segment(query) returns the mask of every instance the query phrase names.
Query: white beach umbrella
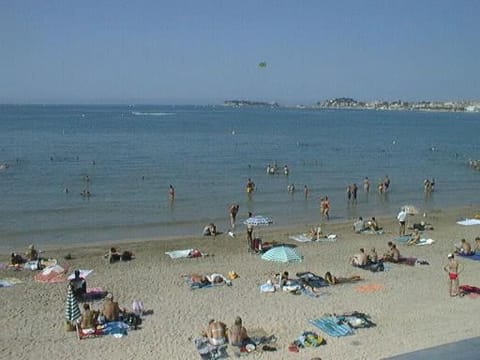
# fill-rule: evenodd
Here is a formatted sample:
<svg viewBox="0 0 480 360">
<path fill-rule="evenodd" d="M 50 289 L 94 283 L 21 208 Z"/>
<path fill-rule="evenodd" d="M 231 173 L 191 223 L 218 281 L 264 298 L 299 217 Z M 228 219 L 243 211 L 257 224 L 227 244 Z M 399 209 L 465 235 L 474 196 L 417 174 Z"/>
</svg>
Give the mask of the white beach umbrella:
<svg viewBox="0 0 480 360">
<path fill-rule="evenodd" d="M 245 220 L 244 223 L 245 225 L 256 226 L 267 226 L 273 223 L 273 220 L 270 218 L 265 216 L 259 215 L 251 217 L 250 217 Z"/>
</svg>

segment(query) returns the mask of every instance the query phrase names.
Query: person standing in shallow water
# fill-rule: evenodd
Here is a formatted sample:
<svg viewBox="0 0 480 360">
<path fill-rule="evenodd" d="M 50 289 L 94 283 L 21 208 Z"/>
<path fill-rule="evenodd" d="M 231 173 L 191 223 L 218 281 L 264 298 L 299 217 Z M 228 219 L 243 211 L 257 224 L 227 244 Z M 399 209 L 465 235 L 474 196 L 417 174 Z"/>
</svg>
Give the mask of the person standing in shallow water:
<svg viewBox="0 0 480 360">
<path fill-rule="evenodd" d="M 172 202 L 175 198 L 175 190 L 173 186 L 173 185 L 170 184 L 169 187 L 169 198 Z"/>
<path fill-rule="evenodd" d="M 235 228 L 236 221 L 236 217 L 238 213 L 239 209 L 239 204 L 232 204 L 230 207 L 229 212 L 231 225 L 231 229 L 234 230 Z"/>
</svg>

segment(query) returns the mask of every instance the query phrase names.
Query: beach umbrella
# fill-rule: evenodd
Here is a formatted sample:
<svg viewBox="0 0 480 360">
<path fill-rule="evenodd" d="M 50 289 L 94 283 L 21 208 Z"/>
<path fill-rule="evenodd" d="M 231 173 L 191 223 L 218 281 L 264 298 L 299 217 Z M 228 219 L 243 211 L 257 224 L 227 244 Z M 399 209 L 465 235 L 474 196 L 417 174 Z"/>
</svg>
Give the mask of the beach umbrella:
<svg viewBox="0 0 480 360">
<path fill-rule="evenodd" d="M 411 215 L 415 215 L 419 213 L 418 209 L 415 206 L 411 205 L 404 205 L 403 208 L 407 214 Z"/>
<path fill-rule="evenodd" d="M 264 253 L 261 257 L 263 260 L 279 262 L 287 263 L 288 262 L 298 262 L 302 261 L 302 257 L 296 249 L 292 247 L 288 246 L 276 246 Z"/>
<path fill-rule="evenodd" d="M 68 286 L 67 298 L 65 312 L 65 316 L 66 320 L 73 324 L 75 321 L 81 317 L 81 313 L 78 304 L 77 300 L 72 290 L 72 286 Z"/>
</svg>

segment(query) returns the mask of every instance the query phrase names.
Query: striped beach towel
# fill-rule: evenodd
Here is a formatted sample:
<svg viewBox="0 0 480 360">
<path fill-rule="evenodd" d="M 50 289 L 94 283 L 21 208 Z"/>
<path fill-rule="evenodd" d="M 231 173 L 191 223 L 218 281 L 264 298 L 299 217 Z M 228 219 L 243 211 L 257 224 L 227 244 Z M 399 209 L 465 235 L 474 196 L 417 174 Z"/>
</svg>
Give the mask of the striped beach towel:
<svg viewBox="0 0 480 360">
<path fill-rule="evenodd" d="M 330 316 L 317 319 L 312 319 L 308 322 L 321 330 L 327 334 L 334 337 L 338 337 L 350 335 L 354 333 L 351 327 L 346 324 L 340 323 L 338 318 L 334 316 Z"/>
</svg>

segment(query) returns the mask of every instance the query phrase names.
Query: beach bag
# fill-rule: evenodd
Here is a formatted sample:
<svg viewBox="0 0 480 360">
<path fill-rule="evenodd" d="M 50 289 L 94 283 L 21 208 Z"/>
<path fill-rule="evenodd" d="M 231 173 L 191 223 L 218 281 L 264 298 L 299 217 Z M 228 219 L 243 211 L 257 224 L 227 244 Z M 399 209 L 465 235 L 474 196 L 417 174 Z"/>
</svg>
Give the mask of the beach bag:
<svg viewBox="0 0 480 360">
<path fill-rule="evenodd" d="M 125 317 L 124 322 L 129 325 L 129 326 L 135 330 L 137 330 L 138 326 L 141 325 L 142 321 L 141 317 L 137 315 L 134 313 L 127 313 Z"/>
</svg>

